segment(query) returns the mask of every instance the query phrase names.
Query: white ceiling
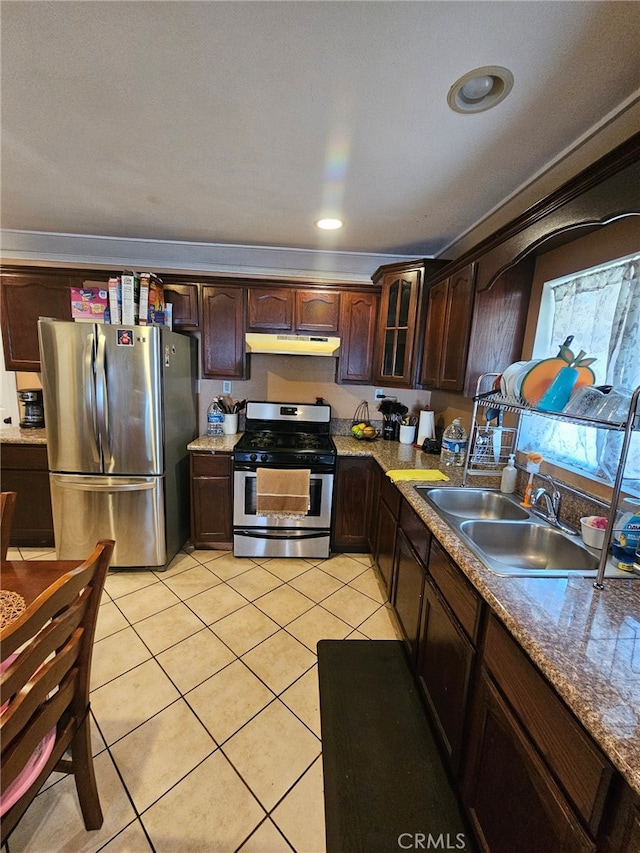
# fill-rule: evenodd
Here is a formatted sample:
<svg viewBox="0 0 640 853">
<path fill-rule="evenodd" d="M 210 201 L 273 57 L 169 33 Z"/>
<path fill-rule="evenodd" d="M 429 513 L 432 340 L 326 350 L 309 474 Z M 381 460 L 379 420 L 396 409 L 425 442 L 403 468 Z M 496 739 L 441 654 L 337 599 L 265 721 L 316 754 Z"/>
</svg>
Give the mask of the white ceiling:
<svg viewBox="0 0 640 853">
<path fill-rule="evenodd" d="M 1 3 L 2 228 L 25 231 L 417 256 L 440 254 L 528 181 L 638 100 L 640 2 L 365 2 L 7 2 Z M 492 110 L 474 115 L 458 115 L 447 107 L 447 90 L 460 75 L 483 65 L 506 65 L 516 80 L 509 98 Z M 322 214 L 340 215 L 346 222 L 344 230 L 323 236 L 312 224 Z"/>
</svg>

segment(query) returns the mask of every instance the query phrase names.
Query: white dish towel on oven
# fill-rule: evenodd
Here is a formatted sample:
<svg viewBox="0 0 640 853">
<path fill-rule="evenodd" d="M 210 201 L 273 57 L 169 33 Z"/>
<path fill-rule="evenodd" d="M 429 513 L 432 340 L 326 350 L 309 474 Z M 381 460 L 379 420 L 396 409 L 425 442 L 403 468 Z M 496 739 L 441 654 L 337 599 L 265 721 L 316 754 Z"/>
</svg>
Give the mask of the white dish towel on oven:
<svg viewBox="0 0 640 853">
<path fill-rule="evenodd" d="M 256 514 L 281 518 L 293 518 L 305 516 L 310 508 L 310 469 L 289 469 L 257 468 Z"/>
</svg>

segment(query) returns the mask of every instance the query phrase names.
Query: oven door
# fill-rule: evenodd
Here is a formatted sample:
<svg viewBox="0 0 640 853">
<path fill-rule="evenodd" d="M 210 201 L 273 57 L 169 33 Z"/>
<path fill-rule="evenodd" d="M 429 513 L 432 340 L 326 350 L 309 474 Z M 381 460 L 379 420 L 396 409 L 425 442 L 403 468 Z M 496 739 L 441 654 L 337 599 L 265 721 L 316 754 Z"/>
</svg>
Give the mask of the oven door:
<svg viewBox="0 0 640 853">
<path fill-rule="evenodd" d="M 310 508 L 306 515 L 298 518 L 281 518 L 256 514 L 256 496 L 257 476 L 256 471 L 236 470 L 234 474 L 234 510 L 233 519 L 234 527 L 253 528 L 323 529 L 329 530 L 331 522 L 331 510 L 334 475 L 330 473 L 310 473 Z"/>
</svg>

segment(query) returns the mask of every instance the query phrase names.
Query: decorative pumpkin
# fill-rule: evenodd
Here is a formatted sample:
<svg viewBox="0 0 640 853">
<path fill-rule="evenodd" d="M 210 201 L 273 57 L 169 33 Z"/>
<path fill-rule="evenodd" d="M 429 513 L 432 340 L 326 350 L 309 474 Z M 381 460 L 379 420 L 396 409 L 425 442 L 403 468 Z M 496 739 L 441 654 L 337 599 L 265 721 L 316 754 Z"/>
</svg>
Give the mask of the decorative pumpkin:
<svg viewBox="0 0 640 853">
<path fill-rule="evenodd" d="M 537 404 L 562 368 L 570 366 L 578 370 L 578 377 L 573 388 L 574 392 L 579 387 L 595 384 L 595 375 L 589 366 L 597 359 L 593 358 L 583 358 L 586 352 L 582 351 L 576 357 L 567 346 L 562 345 L 558 356 L 544 359 L 533 366 L 521 382 L 520 395 L 525 402 L 531 405 Z"/>
</svg>

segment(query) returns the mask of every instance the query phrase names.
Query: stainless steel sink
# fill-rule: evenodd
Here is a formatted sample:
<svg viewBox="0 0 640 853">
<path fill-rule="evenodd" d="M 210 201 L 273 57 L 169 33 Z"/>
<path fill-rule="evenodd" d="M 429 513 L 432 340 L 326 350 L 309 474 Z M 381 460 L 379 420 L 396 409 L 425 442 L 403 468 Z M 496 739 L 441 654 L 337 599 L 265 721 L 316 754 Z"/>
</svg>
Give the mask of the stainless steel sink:
<svg viewBox="0 0 640 853">
<path fill-rule="evenodd" d="M 469 548 L 491 572 L 503 576 L 542 577 L 597 576 L 600 553 L 586 547 L 578 536 L 569 536 L 521 506 L 517 497 L 504 494 L 495 489 L 456 487 L 435 487 L 415 486 L 416 492 L 454 529 Z M 612 565 L 607 565 L 605 577 L 630 577 Z"/>
<path fill-rule="evenodd" d="M 519 575 L 566 576 L 570 574 L 597 571 L 598 558 L 576 539 L 571 538 L 554 528 L 535 521 L 463 521 L 460 526 L 460 531 L 472 544 L 492 570 L 505 575 Z"/>
<path fill-rule="evenodd" d="M 530 517 L 528 511 L 502 492 L 483 489 L 461 487 L 437 488 L 416 487 L 416 491 L 437 509 L 447 514 L 466 519 L 499 519 L 524 520 Z"/>
</svg>

